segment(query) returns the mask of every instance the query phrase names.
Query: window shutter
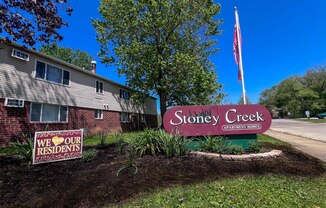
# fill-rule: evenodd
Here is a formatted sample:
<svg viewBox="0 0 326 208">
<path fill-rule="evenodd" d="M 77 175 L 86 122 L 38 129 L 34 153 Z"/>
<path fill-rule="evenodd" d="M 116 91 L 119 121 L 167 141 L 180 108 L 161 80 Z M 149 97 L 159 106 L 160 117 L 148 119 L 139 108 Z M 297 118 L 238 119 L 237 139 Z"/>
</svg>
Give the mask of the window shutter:
<svg viewBox="0 0 326 208">
<path fill-rule="evenodd" d="M 36 67 L 36 72 L 35 77 L 43 79 L 45 79 L 45 63 L 38 61 L 37 60 Z"/>
<path fill-rule="evenodd" d="M 104 83 L 100 82 L 100 93 L 103 93 L 103 84 Z"/>
<path fill-rule="evenodd" d="M 63 74 L 63 84 L 68 85 L 69 85 L 70 77 L 70 72 L 69 71 L 65 71 L 64 69 Z"/>
</svg>

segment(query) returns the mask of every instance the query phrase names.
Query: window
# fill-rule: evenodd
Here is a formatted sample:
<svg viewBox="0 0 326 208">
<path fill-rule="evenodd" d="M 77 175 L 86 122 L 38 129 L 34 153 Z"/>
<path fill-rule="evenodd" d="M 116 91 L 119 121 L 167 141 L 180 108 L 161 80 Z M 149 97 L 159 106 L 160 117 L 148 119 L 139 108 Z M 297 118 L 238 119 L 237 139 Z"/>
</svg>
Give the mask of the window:
<svg viewBox="0 0 326 208">
<path fill-rule="evenodd" d="M 120 122 L 129 122 L 130 120 L 130 114 L 126 112 L 121 112 L 120 115 Z"/>
<path fill-rule="evenodd" d="M 40 61 L 37 61 L 36 64 L 35 77 L 57 83 L 67 85 L 69 85 L 70 79 L 70 72 L 54 66 L 49 64 L 44 63 Z"/>
<path fill-rule="evenodd" d="M 49 65 L 47 65 L 47 67 L 46 80 L 58 83 L 62 83 L 62 70 L 59 68 Z"/>
<path fill-rule="evenodd" d="M 14 99 L 6 98 L 5 101 L 5 106 L 10 107 L 22 107 L 20 108 L 24 107 L 24 100 L 22 99 Z"/>
<path fill-rule="evenodd" d="M 23 52 L 16 49 L 13 49 L 12 52 L 12 56 L 19 59 L 27 61 L 29 61 L 29 54 Z"/>
<path fill-rule="evenodd" d="M 95 112 L 95 119 L 103 119 L 103 110 L 100 110 L 96 109 Z"/>
<path fill-rule="evenodd" d="M 103 82 L 98 81 L 97 80 L 95 85 L 97 86 L 95 86 L 97 94 L 98 93 L 103 94 Z"/>
<path fill-rule="evenodd" d="M 67 122 L 68 120 L 68 108 L 67 106 L 63 106 L 48 104 L 32 103 L 31 107 L 30 116 L 30 121 L 33 122 Z"/>
<path fill-rule="evenodd" d="M 120 98 L 127 100 L 130 100 L 130 92 L 126 90 L 122 89 L 120 89 Z"/>
</svg>

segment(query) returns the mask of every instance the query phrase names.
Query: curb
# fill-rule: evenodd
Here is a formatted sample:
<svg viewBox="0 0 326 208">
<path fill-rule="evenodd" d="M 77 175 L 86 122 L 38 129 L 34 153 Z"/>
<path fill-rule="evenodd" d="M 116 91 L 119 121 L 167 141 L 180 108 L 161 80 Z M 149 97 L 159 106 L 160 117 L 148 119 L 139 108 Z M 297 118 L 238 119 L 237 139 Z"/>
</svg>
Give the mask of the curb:
<svg viewBox="0 0 326 208">
<path fill-rule="evenodd" d="M 190 155 L 196 157 L 202 157 L 212 159 L 228 161 L 249 161 L 265 159 L 281 157 L 280 156 L 283 154 L 281 150 L 271 150 L 273 151 L 263 153 L 236 155 L 225 154 L 211 153 L 197 151 L 193 151 L 189 152 Z"/>
</svg>

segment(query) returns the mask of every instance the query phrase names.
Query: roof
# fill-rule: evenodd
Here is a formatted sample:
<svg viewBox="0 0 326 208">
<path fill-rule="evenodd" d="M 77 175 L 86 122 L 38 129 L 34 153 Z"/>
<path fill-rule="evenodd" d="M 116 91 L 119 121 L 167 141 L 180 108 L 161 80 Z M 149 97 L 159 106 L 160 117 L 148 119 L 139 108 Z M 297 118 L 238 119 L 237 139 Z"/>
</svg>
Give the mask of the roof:
<svg viewBox="0 0 326 208">
<path fill-rule="evenodd" d="M 80 72 L 84 73 L 88 75 L 111 83 L 118 86 L 128 89 L 132 91 L 136 91 L 135 90 L 129 87 L 101 76 L 90 71 L 86 70 L 82 68 L 69 63 L 61 60 L 57 58 L 41 53 L 31 49 L 25 47 L 16 43 L 12 42 L 5 42 L 5 44 L 11 45 L 18 48 L 29 52 L 30 53 L 40 56 L 43 58 L 47 59 L 60 64 L 64 66 L 68 67 Z M 150 97 L 157 100 L 158 99 L 152 96 L 148 96 Z M 1 40 L 1 36 L 0 38 Z"/>
</svg>

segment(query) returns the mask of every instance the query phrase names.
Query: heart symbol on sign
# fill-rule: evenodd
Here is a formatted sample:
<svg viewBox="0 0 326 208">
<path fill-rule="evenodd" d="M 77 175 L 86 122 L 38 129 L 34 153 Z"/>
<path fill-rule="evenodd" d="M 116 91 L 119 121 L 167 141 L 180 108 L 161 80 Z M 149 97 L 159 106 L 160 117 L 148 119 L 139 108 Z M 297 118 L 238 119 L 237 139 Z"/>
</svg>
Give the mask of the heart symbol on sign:
<svg viewBox="0 0 326 208">
<path fill-rule="evenodd" d="M 62 143 L 63 143 L 64 139 L 63 137 L 54 136 L 52 139 L 52 141 L 54 144 L 56 146 Z"/>
</svg>

